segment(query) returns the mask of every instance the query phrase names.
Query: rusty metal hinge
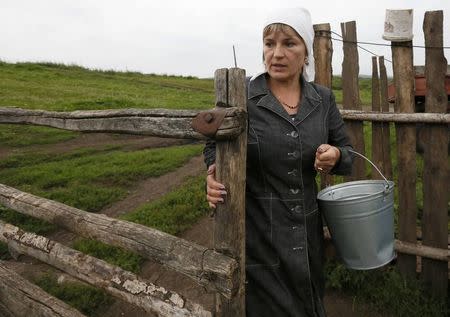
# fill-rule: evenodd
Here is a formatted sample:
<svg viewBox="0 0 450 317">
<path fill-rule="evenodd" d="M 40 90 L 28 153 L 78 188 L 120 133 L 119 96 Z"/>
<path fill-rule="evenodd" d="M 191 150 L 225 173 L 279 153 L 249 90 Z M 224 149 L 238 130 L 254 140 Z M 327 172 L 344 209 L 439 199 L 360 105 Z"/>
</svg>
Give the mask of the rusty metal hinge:
<svg viewBox="0 0 450 317">
<path fill-rule="evenodd" d="M 225 117 L 227 112 L 226 109 L 213 109 L 215 110 L 203 111 L 198 113 L 194 118 L 191 125 L 194 130 L 195 131 L 205 136 L 209 137 L 213 137 L 215 136 Z"/>
</svg>

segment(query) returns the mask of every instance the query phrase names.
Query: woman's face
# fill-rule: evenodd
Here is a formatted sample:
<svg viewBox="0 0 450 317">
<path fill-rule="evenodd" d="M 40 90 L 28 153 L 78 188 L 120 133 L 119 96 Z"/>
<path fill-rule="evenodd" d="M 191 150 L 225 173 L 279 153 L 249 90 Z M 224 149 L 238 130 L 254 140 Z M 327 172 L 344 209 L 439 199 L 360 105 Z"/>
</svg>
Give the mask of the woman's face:
<svg viewBox="0 0 450 317">
<path fill-rule="evenodd" d="M 284 27 L 283 30 L 277 30 L 269 33 L 263 38 L 264 50 L 264 62 L 266 70 L 272 79 L 280 81 L 298 80 L 302 72 L 305 61 L 307 55 L 306 51 L 306 47 L 303 41 L 291 27 Z"/>
</svg>

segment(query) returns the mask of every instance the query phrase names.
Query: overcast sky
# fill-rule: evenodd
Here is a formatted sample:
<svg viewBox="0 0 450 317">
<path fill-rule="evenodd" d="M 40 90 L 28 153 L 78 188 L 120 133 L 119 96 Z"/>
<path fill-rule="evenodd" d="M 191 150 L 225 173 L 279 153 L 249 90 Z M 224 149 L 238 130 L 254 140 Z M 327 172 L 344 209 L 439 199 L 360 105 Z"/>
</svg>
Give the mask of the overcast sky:
<svg viewBox="0 0 450 317">
<path fill-rule="evenodd" d="M 233 67 L 234 63 L 232 46 L 235 45 L 238 66 L 247 70 L 247 74 L 254 74 L 262 69 L 261 24 L 267 11 L 274 7 L 291 7 L 302 6 L 310 10 L 313 23 L 330 23 L 333 32 L 341 33 L 340 23 L 355 20 L 357 25 L 358 41 L 391 44 L 382 39 L 386 9 L 414 9 L 413 34 L 413 45 L 424 45 L 422 26 L 425 10 L 444 10 L 444 46 L 450 46 L 450 0 L 347 0 L 343 1 L 259 0 L 246 1 L 229 0 L 225 1 L 181 0 L 90 0 L 0 0 L 0 59 L 7 62 L 30 61 L 46 61 L 69 64 L 75 64 L 92 68 L 137 71 L 147 73 L 190 75 L 201 77 L 212 77 L 216 68 Z M 333 72 L 340 75 L 342 59 L 342 44 L 338 41 L 333 41 Z M 371 55 L 359 49 L 360 74 L 371 74 Z M 391 60 L 390 47 L 362 45 L 368 49 Z M 424 64 L 424 48 L 414 48 L 415 65 Z M 445 54 L 450 64 L 450 50 L 446 49 Z M 388 71 L 393 67 L 387 62 Z"/>
</svg>

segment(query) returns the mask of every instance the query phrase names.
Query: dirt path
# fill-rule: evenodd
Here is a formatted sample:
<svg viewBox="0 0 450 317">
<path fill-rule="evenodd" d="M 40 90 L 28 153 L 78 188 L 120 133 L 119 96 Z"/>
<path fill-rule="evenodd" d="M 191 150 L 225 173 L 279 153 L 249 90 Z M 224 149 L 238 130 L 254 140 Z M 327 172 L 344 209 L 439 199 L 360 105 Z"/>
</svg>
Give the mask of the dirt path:
<svg viewBox="0 0 450 317">
<path fill-rule="evenodd" d="M 120 147 L 125 150 L 138 150 L 150 148 L 171 146 L 176 145 L 189 143 L 193 142 L 190 140 L 174 139 L 134 135 L 99 133 L 83 133 L 72 139 L 54 144 L 35 145 L 26 147 L 15 148 L 9 147 L 0 147 L 0 159 L 3 159 L 10 155 L 22 153 L 27 153 L 34 152 L 59 154 L 69 152 L 80 148 L 84 148 L 88 147 L 101 149 L 106 148 L 112 145 Z"/>
<path fill-rule="evenodd" d="M 180 168 L 156 178 L 150 178 L 139 183 L 133 191 L 123 200 L 106 207 L 100 212 L 111 217 L 117 217 L 127 213 L 139 206 L 143 204 L 158 198 L 180 186 L 186 177 L 200 175 L 205 169 L 202 156 L 198 156 L 193 158 Z"/>
</svg>

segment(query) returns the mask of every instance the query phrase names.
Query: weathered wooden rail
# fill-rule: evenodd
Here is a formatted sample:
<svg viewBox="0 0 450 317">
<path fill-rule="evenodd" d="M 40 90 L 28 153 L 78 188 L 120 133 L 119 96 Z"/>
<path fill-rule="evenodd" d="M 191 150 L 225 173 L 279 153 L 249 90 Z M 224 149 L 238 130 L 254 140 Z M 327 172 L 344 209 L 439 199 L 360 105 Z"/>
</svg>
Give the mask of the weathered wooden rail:
<svg viewBox="0 0 450 317">
<path fill-rule="evenodd" d="M 0 241 L 7 243 L 11 253 L 16 256 L 22 254 L 30 256 L 59 269 L 87 283 L 102 289 L 114 296 L 143 309 L 148 312 L 156 313 L 161 316 L 200 317 L 210 317 L 212 314 L 199 305 L 193 303 L 174 292 L 168 291 L 161 287 L 140 278 L 134 274 L 118 267 L 60 244 L 45 237 L 21 230 L 17 227 L 0 221 Z M 38 302 L 46 298 L 41 293 L 30 295 Z"/>
<path fill-rule="evenodd" d="M 0 184 L 0 203 L 5 206 L 16 211 L 57 225 L 81 236 L 98 240 L 113 245 L 125 248 L 141 255 L 146 258 L 155 260 L 193 279 L 210 290 L 218 292 L 229 298 L 232 294 L 237 272 L 237 262 L 230 257 L 191 242 L 142 225 L 122 220 L 114 219 L 102 214 L 89 213 L 67 205 L 29 194 L 7 186 Z"/>
<path fill-rule="evenodd" d="M 0 108 L 0 123 L 9 123 L 42 125 L 67 130 L 87 132 L 106 132 L 121 133 L 145 135 L 174 138 L 207 139 L 207 137 L 196 131 L 192 128 L 192 121 L 199 112 L 191 110 L 141 109 L 99 110 L 85 111 L 63 112 L 36 110 L 29 110 L 18 108 Z M 215 136 L 216 139 L 221 140 L 231 139 L 235 138 L 242 133 L 246 119 L 245 111 L 235 107 L 222 108 L 226 114 Z M 209 111 L 213 114 L 215 111 Z"/>
</svg>

